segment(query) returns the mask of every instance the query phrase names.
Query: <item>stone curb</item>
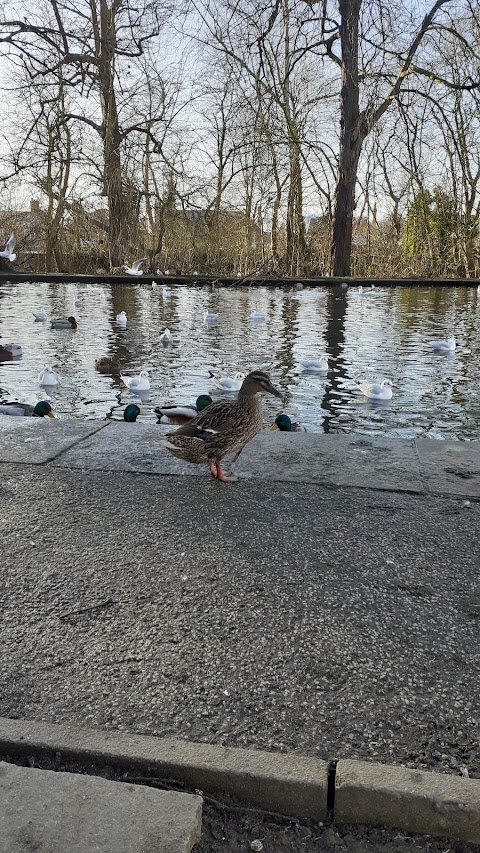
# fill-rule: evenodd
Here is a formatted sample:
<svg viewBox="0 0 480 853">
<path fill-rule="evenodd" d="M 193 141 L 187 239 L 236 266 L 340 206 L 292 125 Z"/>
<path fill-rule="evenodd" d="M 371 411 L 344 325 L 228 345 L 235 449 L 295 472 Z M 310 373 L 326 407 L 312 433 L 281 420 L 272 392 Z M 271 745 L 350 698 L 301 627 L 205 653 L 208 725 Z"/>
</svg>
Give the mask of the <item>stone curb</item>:
<svg viewBox="0 0 480 853">
<path fill-rule="evenodd" d="M 34 753 L 45 756 L 94 761 L 182 782 L 192 788 L 212 793 L 232 794 L 248 804 L 298 818 L 325 820 L 331 811 L 336 823 L 362 823 L 398 828 L 408 832 L 442 836 L 473 843 L 480 843 L 480 780 L 463 778 L 371 762 L 339 760 L 336 767 L 334 791 L 330 791 L 333 802 L 329 803 L 329 763 L 315 758 L 222 747 L 173 739 L 80 728 L 68 725 L 0 718 L 0 755 Z"/>
<path fill-rule="evenodd" d="M 340 760 L 337 765 L 335 783 L 335 821 L 339 823 L 350 822 L 381 824 L 423 834 L 444 836 L 467 842 L 480 842 L 480 780 L 463 778 L 387 765 L 351 760 Z"/>
<path fill-rule="evenodd" d="M 65 758 L 94 761 L 118 767 L 140 770 L 142 774 L 180 781 L 192 788 L 213 793 L 221 792 L 233 795 L 250 804 L 294 817 L 323 820 L 327 818 L 328 763 L 312 758 L 222 747 L 167 738 L 108 732 L 65 725 L 0 718 L 0 755 L 37 753 L 54 757 L 59 753 Z"/>
</svg>

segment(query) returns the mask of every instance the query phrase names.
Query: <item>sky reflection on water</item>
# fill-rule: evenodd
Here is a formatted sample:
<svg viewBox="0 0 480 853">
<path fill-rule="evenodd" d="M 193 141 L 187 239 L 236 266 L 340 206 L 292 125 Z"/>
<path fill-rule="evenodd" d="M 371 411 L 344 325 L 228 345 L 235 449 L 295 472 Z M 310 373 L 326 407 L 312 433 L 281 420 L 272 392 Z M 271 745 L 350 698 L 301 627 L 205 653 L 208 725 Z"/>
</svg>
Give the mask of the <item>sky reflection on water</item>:
<svg viewBox="0 0 480 853">
<path fill-rule="evenodd" d="M 77 289 L 73 284 L 7 284 L 0 287 L 0 334 L 3 344 L 12 341 L 22 344 L 23 356 L 17 361 L 0 363 L 1 398 L 35 402 L 48 396 L 60 417 L 90 418 L 120 417 L 126 403 L 139 399 L 123 385 L 120 377 L 98 374 L 93 365 L 95 356 L 118 355 L 127 373 L 150 370 L 151 390 L 140 406 L 152 421 L 151 407 L 164 402 L 192 403 L 200 393 L 213 392 L 207 370 L 227 375 L 260 367 L 267 370 L 285 395 L 284 411 L 304 423 L 308 431 L 353 432 L 402 437 L 422 436 L 471 440 L 480 438 L 479 329 L 480 296 L 475 288 L 377 288 L 371 293 L 361 295 L 357 288 L 313 288 L 290 293 L 284 288 L 225 288 L 171 287 L 169 296 L 146 281 L 135 285 L 102 285 L 106 298 L 102 299 L 99 286 L 84 286 L 84 305 L 73 307 Z M 351 380 L 368 380 L 388 378 L 394 383 L 393 398 L 388 402 L 366 400 Z M 50 318 L 74 315 L 78 322 L 77 332 L 51 330 L 50 323 L 35 322 L 31 311 L 44 307 Z M 62 377 L 61 385 L 47 393 L 38 384 L 38 375 L 45 365 L 52 365 Z M 327 375 L 308 373 L 298 363 L 305 358 L 317 358 L 327 352 L 331 366 Z M 429 341 L 456 335 L 458 348 L 452 355 L 433 352 Z M 265 398 L 265 409 L 271 421 L 279 411 L 277 399 Z M 166 325 L 174 335 L 173 345 L 164 348 L 158 339 Z M 127 329 L 119 328 L 114 318 L 122 309 L 128 313 Z M 202 317 L 206 308 L 219 314 L 217 322 L 205 325 Z M 252 310 L 265 311 L 266 321 L 252 321 L 249 316 Z"/>
</svg>

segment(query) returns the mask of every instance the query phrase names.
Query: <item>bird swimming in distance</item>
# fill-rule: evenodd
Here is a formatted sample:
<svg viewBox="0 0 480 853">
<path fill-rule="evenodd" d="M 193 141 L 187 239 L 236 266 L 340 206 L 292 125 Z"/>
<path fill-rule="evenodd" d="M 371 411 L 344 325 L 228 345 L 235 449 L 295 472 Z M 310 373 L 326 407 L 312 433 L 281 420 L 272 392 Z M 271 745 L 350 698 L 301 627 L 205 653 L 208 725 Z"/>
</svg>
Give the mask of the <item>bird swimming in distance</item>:
<svg viewBox="0 0 480 853">
<path fill-rule="evenodd" d="M 203 319 L 204 324 L 208 324 L 209 322 L 213 322 L 217 320 L 219 315 L 216 313 L 209 312 L 207 308 L 204 312 Z"/>
<path fill-rule="evenodd" d="M 124 265 L 123 267 L 126 273 L 133 276 L 138 276 L 143 275 L 143 271 L 141 268 L 142 264 L 146 262 L 147 258 L 145 257 L 134 262 L 131 267 Z"/>
<path fill-rule="evenodd" d="M 20 344 L 14 343 L 10 343 L 6 344 L 0 344 L 0 361 L 8 361 L 22 356 L 22 348 Z"/>
<path fill-rule="evenodd" d="M 253 321 L 260 321 L 265 320 L 265 313 L 262 311 L 256 310 L 254 310 L 250 312 L 249 319 Z"/>
<path fill-rule="evenodd" d="M 369 399 L 384 400 L 390 400 L 392 397 L 392 383 L 389 379 L 385 379 L 380 382 L 359 382 L 361 383 L 354 382 L 357 388 Z"/>
<path fill-rule="evenodd" d="M 131 423 L 136 422 L 137 418 L 141 413 L 139 406 L 135 404 L 130 404 L 126 406 L 126 407 L 123 413 L 123 417 L 124 421 Z"/>
<path fill-rule="evenodd" d="M 127 324 L 127 315 L 125 311 L 121 311 L 120 313 L 116 315 L 116 321 L 118 325 L 122 326 L 126 326 Z"/>
<path fill-rule="evenodd" d="M 240 389 L 245 378 L 245 374 L 240 372 L 236 372 L 233 378 L 226 376 L 221 377 L 217 375 L 212 371 L 209 371 L 209 375 L 215 387 L 226 392 L 233 392 Z"/>
<path fill-rule="evenodd" d="M 455 351 L 456 347 L 456 340 L 454 336 L 452 336 L 446 340 L 431 341 L 430 344 L 433 349 L 439 351 L 447 352 L 451 352 Z"/>
<path fill-rule="evenodd" d="M 272 430 L 278 430 L 288 432 L 306 432 L 304 425 L 299 422 L 292 422 L 290 418 L 287 414 L 281 414 L 276 417 L 275 422 L 270 428 Z"/>
<path fill-rule="evenodd" d="M 125 385 L 133 392 L 140 392 L 144 391 L 149 390 L 150 386 L 149 374 L 147 370 L 142 370 L 138 376 L 126 376 L 121 373 L 121 378 Z"/>
<path fill-rule="evenodd" d="M 120 361 L 117 356 L 103 356 L 94 359 L 94 365 L 95 369 L 101 373 L 117 373 L 121 372 L 121 365 Z"/>
<path fill-rule="evenodd" d="M 66 329 L 73 330 L 77 329 L 77 323 L 75 317 L 71 316 L 67 318 L 54 319 L 51 323 L 51 329 Z"/>
<path fill-rule="evenodd" d="M 55 386 L 59 384 L 60 380 L 60 375 L 54 371 L 51 367 L 47 366 L 40 372 L 38 378 L 39 384 L 43 386 Z"/>
<path fill-rule="evenodd" d="M 44 308 L 41 308 L 36 311 L 32 312 L 35 319 L 35 321 L 42 322 L 44 322 L 48 320 L 47 314 Z"/>
<path fill-rule="evenodd" d="M 160 336 L 160 340 L 162 344 L 162 345 L 167 346 L 173 342 L 173 335 L 169 329 L 167 327 Z"/>
<path fill-rule="evenodd" d="M 181 425 L 190 421 L 202 411 L 212 404 L 212 398 L 206 394 L 198 395 L 195 405 L 176 405 L 158 406 L 153 410 L 157 417 L 159 423 L 174 424 Z"/>
<path fill-rule="evenodd" d="M 256 369 L 245 377 L 237 397 L 234 401 L 217 401 L 208 406 L 191 421 L 172 433 L 167 433 L 161 444 L 179 458 L 196 464 L 207 463 L 212 476 L 223 482 L 234 482 L 236 478 L 222 470 L 222 460 L 224 456 L 240 449 L 251 440 L 263 426 L 263 414 L 258 394 L 263 391 L 282 398 L 281 392 L 273 386 L 268 375 L 262 371 Z"/>
<path fill-rule="evenodd" d="M 17 416 L 47 417 L 51 418 L 55 418 L 51 405 L 48 401 L 40 401 L 34 406 L 16 401 L 12 401 L 0 405 L 0 415 Z"/>
<path fill-rule="evenodd" d="M 15 243 L 14 232 L 12 231 L 8 239 L 3 251 L 0 251 L 0 257 L 3 257 L 13 263 L 16 259 L 17 255 L 13 251 Z"/>
<path fill-rule="evenodd" d="M 329 370 L 328 355 L 323 355 L 318 359 L 308 359 L 300 360 L 300 364 L 306 372 L 325 373 Z"/>
</svg>

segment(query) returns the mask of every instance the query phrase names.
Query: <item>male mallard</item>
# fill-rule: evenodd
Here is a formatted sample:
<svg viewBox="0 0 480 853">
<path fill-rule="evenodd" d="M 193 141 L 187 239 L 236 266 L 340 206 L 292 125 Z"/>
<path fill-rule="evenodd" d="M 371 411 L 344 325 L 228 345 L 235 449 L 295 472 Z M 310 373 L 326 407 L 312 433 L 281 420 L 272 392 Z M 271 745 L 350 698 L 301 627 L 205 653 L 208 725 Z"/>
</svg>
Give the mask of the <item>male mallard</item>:
<svg viewBox="0 0 480 853">
<path fill-rule="evenodd" d="M 73 330 L 77 328 L 77 323 L 75 317 L 69 316 L 68 318 L 64 318 L 53 320 L 51 323 L 51 329 L 69 329 Z"/>
<path fill-rule="evenodd" d="M 102 373 L 119 373 L 121 370 L 121 364 L 117 356 L 102 356 L 104 357 L 94 358 L 94 366 L 96 370 Z"/>
<path fill-rule="evenodd" d="M 195 405 L 177 405 L 157 407 L 153 410 L 157 417 L 158 423 L 162 423 L 182 425 L 189 422 L 213 402 L 211 397 L 204 393 L 197 398 Z"/>
<path fill-rule="evenodd" d="M 274 425 L 271 426 L 271 430 L 277 430 L 291 432 L 306 432 L 304 425 L 299 422 L 292 422 L 289 416 L 285 414 L 281 414 L 276 417 Z"/>
<path fill-rule="evenodd" d="M 0 405 L 0 415 L 23 416 L 44 417 L 55 418 L 50 404 L 46 401 L 40 401 L 34 406 L 16 401 L 12 401 Z"/>
<path fill-rule="evenodd" d="M 161 444 L 177 456 L 192 463 L 208 463 L 212 476 L 224 482 L 231 482 L 237 479 L 222 471 L 221 461 L 224 456 L 242 448 L 263 426 L 263 413 L 257 394 L 264 391 L 281 398 L 282 394 L 272 384 L 267 374 L 257 369 L 246 376 L 235 401 L 221 401 L 213 403 L 191 421 L 173 433 L 168 433 Z"/>
<path fill-rule="evenodd" d="M 124 420 L 129 423 L 136 422 L 137 418 L 141 413 L 139 406 L 135 404 L 128 404 L 125 409 L 123 415 Z"/>
<path fill-rule="evenodd" d="M 22 356 L 22 348 L 19 344 L 13 343 L 9 343 L 4 345 L 0 345 L 0 360 L 6 361 L 18 357 Z"/>
</svg>

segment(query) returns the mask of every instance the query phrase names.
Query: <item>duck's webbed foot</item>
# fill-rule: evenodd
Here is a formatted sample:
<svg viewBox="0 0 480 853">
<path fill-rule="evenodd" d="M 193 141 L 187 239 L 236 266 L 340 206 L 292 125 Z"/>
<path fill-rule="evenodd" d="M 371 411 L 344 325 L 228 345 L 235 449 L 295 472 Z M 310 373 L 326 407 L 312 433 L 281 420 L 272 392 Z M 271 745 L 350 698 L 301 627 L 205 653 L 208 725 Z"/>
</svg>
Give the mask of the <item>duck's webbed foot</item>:
<svg viewBox="0 0 480 853">
<path fill-rule="evenodd" d="M 236 482 L 238 478 L 232 474 L 228 474 L 222 470 L 221 461 L 217 458 L 216 463 L 217 479 L 225 483 Z"/>
<path fill-rule="evenodd" d="M 212 477 L 217 478 L 218 474 L 217 473 L 217 467 L 215 462 L 213 461 L 209 461 L 209 467 L 210 473 Z"/>
</svg>

